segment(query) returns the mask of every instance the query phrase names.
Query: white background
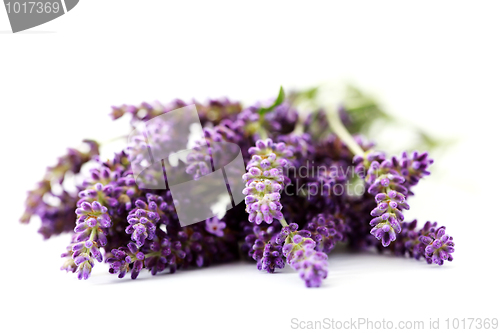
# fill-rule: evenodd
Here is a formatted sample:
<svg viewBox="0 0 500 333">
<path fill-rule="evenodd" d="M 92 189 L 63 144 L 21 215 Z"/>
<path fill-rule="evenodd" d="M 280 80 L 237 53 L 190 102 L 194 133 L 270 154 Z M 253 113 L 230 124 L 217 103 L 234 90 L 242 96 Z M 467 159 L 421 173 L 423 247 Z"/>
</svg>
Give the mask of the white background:
<svg viewBox="0 0 500 333">
<path fill-rule="evenodd" d="M 0 46 L 1 200 L 0 325 L 2 332 L 75 332 L 126 331 L 193 332 L 197 331 L 268 332 L 291 331 L 291 319 L 308 320 L 364 318 L 375 320 L 421 320 L 438 319 L 443 330 L 446 318 L 500 317 L 498 302 L 498 141 L 500 26 L 498 2 L 446 2 L 440 1 L 394 2 L 231 2 L 103 1 L 86 0 L 59 19 L 19 34 L 11 34 L 6 12 L 0 8 Z M 338 249 L 330 256 L 330 275 L 321 289 L 308 289 L 290 268 L 272 276 L 256 270 L 252 264 L 239 263 L 152 277 L 143 272 L 137 282 L 109 275 L 103 264 L 88 281 L 78 281 L 76 276 L 59 271 L 60 255 L 69 240 L 67 235 L 44 242 L 37 232 L 38 220 L 27 226 L 18 223 L 26 193 L 42 176 L 46 166 L 55 163 L 56 157 L 89 136 L 104 141 L 128 130 L 125 122 L 112 123 L 108 115 L 111 105 L 146 101 L 227 96 L 249 102 L 274 96 L 281 84 L 287 89 L 308 87 L 324 82 L 355 83 L 378 97 L 389 112 L 438 136 L 459 139 L 455 146 L 435 157 L 434 174 L 419 185 L 407 217 L 440 222 L 456 240 L 455 261 L 438 267 L 408 259 L 370 254 L 351 254 Z"/>
</svg>

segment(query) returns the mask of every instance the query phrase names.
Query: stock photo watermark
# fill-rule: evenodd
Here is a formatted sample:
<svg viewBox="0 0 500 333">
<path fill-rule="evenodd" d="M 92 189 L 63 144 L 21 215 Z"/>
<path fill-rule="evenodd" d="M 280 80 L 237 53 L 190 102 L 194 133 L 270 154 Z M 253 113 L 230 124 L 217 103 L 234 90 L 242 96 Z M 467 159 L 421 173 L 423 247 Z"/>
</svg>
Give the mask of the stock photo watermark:
<svg viewBox="0 0 500 333">
<path fill-rule="evenodd" d="M 290 166 L 284 171 L 292 181 L 290 184 L 286 185 L 282 192 L 285 195 L 298 195 L 305 196 L 309 201 L 312 197 L 319 196 L 340 196 L 344 195 L 355 196 L 360 196 L 364 194 L 365 190 L 365 186 L 355 175 L 354 166 L 333 165 L 329 166 L 323 165 L 315 165 L 315 162 L 307 160 L 306 162 L 298 167 Z"/>
<path fill-rule="evenodd" d="M 3 0 L 13 33 L 23 31 L 43 24 L 53 20 L 65 14 L 74 8 L 78 4 L 79 0 L 40 0 L 36 1 L 16 0 Z"/>
<path fill-rule="evenodd" d="M 296 330 L 385 330 L 389 329 L 400 330 L 420 330 L 424 331 L 435 330 L 469 330 L 473 331 L 482 330 L 494 330 L 498 329 L 498 318 L 479 318 L 475 317 L 461 318 L 430 318 L 426 320 L 388 320 L 384 318 L 380 319 L 374 319 L 363 317 L 351 318 L 341 320 L 332 318 L 324 318 L 320 320 L 301 320 L 298 318 L 291 318 L 289 328 Z"/>
<path fill-rule="evenodd" d="M 240 147 L 234 143 L 224 142 L 209 142 L 203 132 L 199 116 L 195 104 L 174 110 L 137 125 L 128 138 L 128 149 L 135 180 L 140 188 L 147 189 L 167 189 L 167 184 L 171 192 L 176 210 L 181 226 L 185 226 L 207 220 L 236 206 L 244 200 L 243 190 L 244 186 L 241 175 L 245 173 L 245 166 Z"/>
</svg>

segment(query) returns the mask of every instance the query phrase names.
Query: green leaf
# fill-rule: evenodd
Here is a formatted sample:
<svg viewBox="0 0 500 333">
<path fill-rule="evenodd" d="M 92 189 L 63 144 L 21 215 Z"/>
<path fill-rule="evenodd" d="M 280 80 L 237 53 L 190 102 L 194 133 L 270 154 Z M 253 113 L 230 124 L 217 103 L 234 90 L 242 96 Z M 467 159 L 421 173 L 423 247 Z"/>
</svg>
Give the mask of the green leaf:
<svg viewBox="0 0 500 333">
<path fill-rule="evenodd" d="M 307 90 L 300 92 L 301 97 L 302 97 L 305 99 L 314 99 L 318 93 L 319 87 L 314 87 Z"/>
<path fill-rule="evenodd" d="M 271 111 L 277 106 L 283 103 L 285 99 L 285 93 L 283 88 L 281 85 L 279 92 L 279 93 L 276 99 L 272 105 L 268 107 L 262 108 L 259 109 L 258 113 L 261 115 L 263 115 Z"/>
</svg>

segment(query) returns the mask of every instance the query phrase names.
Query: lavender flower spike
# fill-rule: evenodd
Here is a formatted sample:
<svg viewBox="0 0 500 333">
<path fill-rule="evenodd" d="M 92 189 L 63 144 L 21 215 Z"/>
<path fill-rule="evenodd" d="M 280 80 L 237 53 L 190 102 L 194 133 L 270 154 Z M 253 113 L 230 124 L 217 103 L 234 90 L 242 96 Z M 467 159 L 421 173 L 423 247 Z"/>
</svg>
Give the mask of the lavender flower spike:
<svg viewBox="0 0 500 333">
<path fill-rule="evenodd" d="M 383 246 L 386 247 L 392 242 L 396 240 L 396 234 L 402 232 L 401 224 L 404 220 L 404 216 L 401 210 L 408 210 L 409 206 L 406 200 L 406 195 L 409 191 L 403 184 L 406 180 L 401 174 L 400 166 L 397 158 L 387 159 L 380 162 L 381 156 L 374 157 L 374 153 L 369 153 L 364 157 L 358 156 L 354 157 L 354 162 L 357 166 L 356 169 L 359 175 L 364 177 L 369 186 L 368 193 L 374 195 L 377 206 L 370 213 L 374 218 L 369 222 L 372 227 L 370 233 L 381 241 Z M 368 173 L 365 176 L 363 165 L 369 165 Z"/>
<path fill-rule="evenodd" d="M 262 225 L 245 225 L 245 232 L 248 233 L 245 239 L 245 244 L 244 248 L 248 251 L 248 255 L 256 261 L 258 270 L 264 270 L 270 273 L 274 273 L 276 269 L 281 269 L 285 267 L 285 261 L 282 252 L 282 246 L 284 239 L 277 243 L 276 239 L 279 234 L 278 230 L 280 225 L 276 220 L 270 226 Z"/>
<path fill-rule="evenodd" d="M 111 225 L 111 219 L 107 212 L 107 208 L 96 201 L 90 203 L 83 201 L 75 211 L 78 217 L 76 222 L 74 242 L 72 246 L 72 257 L 75 266 L 77 266 L 78 279 L 87 279 L 90 275 L 92 269 L 94 265 L 94 259 L 101 263 L 103 259 L 100 248 L 107 244 L 106 232 L 104 228 L 109 228 Z M 64 266 L 68 266 L 67 262 Z"/>
<path fill-rule="evenodd" d="M 256 141 L 256 147 L 249 148 L 249 153 L 253 156 L 247 167 L 247 172 L 242 177 L 246 184 L 246 188 L 242 191 L 245 196 L 246 210 L 249 214 L 249 221 L 258 224 L 264 222 L 271 224 L 274 218 L 279 220 L 284 216 L 281 212 L 282 206 L 280 202 L 280 191 L 290 180 L 283 173 L 283 168 L 289 164 L 288 158 L 293 156 L 292 150 L 288 149 L 284 143 L 276 144 L 270 139 Z"/>
<path fill-rule="evenodd" d="M 454 252 L 454 246 L 453 237 L 448 236 L 445 232 L 445 226 L 438 228 L 435 232 L 431 232 L 426 236 L 420 236 L 419 241 L 426 245 L 425 250 L 425 256 L 429 264 L 432 262 L 439 265 L 443 265 L 444 260 L 452 261 L 453 259 L 452 255 L 450 254 Z"/>
<path fill-rule="evenodd" d="M 156 229 L 156 223 L 160 220 L 160 216 L 157 211 L 158 209 L 157 203 L 151 200 L 147 205 L 143 200 L 138 200 L 135 202 L 136 208 L 129 213 L 127 219 L 129 226 L 124 230 L 128 234 L 132 234 L 131 239 L 136 242 L 137 246 L 139 247 L 143 246 L 146 239 L 152 240 L 154 238 Z"/>
<path fill-rule="evenodd" d="M 292 222 L 290 225 L 283 228 L 276 241 L 278 244 L 284 240 L 283 253 L 287 259 L 287 263 L 293 268 L 299 272 L 299 276 L 304 280 L 307 287 L 319 287 L 328 274 L 327 266 L 328 266 L 327 260 L 328 258 L 326 254 L 315 250 L 316 242 L 310 238 L 311 234 L 308 230 L 303 230 L 297 231 L 298 225 Z"/>
<path fill-rule="evenodd" d="M 397 255 L 408 255 L 418 260 L 425 258 L 428 264 L 433 264 L 443 265 L 444 260 L 453 261 L 452 253 L 454 252 L 454 246 L 453 237 L 446 235 L 444 226 L 438 227 L 437 222 L 433 222 L 427 221 L 421 229 L 417 229 L 417 219 L 410 222 L 403 222 L 401 236 L 393 244 L 389 249 L 392 252 Z"/>
</svg>

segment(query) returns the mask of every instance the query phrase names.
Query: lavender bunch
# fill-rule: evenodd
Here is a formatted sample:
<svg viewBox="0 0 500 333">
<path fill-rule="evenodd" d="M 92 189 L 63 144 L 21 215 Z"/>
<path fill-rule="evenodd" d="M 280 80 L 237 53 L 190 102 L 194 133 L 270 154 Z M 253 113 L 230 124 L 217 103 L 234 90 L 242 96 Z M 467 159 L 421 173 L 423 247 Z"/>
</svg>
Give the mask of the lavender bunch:
<svg viewBox="0 0 500 333">
<path fill-rule="evenodd" d="M 144 189 L 144 181 L 156 184 L 165 180 L 164 167 L 157 163 L 136 178 L 132 168 L 144 158 L 144 151 L 160 154 L 160 149 L 167 147 L 188 149 L 188 138 L 173 125 L 163 126 L 156 124 L 148 129 L 148 140 L 138 130 L 132 138 L 141 149 L 128 149 L 118 152 L 112 159 L 102 159 L 97 141 L 85 141 L 85 149 L 69 149 L 28 195 L 21 222 L 26 223 L 36 216 L 41 220 L 40 233 L 46 238 L 65 232 L 71 232 L 70 244 L 62 256 L 65 260 L 61 269 L 75 273 L 79 279 L 88 279 L 95 264 L 102 262 L 109 264 L 109 272 L 123 278 L 128 275 L 134 280 L 148 270 L 152 275 L 236 260 L 241 257 L 254 261 L 258 270 L 273 273 L 289 265 L 296 270 L 307 287 L 319 287 L 328 276 L 328 255 L 339 242 L 359 250 L 376 249 L 441 265 L 446 261 L 452 261 L 455 245 L 444 227 L 430 222 L 419 228 L 416 221 L 404 222 L 404 212 L 409 209 L 408 201 L 414 194 L 414 188 L 422 178 L 430 174 L 429 168 L 433 161 L 426 153 L 403 153 L 397 157 L 386 158 L 384 152 L 376 152 L 375 144 L 357 133 L 350 133 L 345 129 L 363 129 L 374 121 L 372 116 L 354 117 L 351 109 L 342 107 L 339 114 L 320 108 L 300 118 L 292 97 L 286 99 L 282 88 L 276 99 L 259 102 L 247 107 L 227 99 L 210 100 L 205 103 L 177 100 L 164 104 L 158 102 L 112 107 L 112 119 L 129 117 L 132 126 L 194 103 L 199 113 L 205 140 L 198 143 L 188 156 L 168 171 L 169 175 L 195 180 L 230 162 L 234 155 L 232 149 L 239 146 L 247 169 L 241 176 L 244 183 L 245 204 L 237 205 L 219 217 L 214 217 L 185 227 L 181 226 L 176 211 L 177 205 L 187 205 L 194 209 L 201 203 L 185 199 L 174 201 L 167 181 L 167 188 Z M 69 175 L 77 175 L 76 191 L 64 187 Z M 80 172 L 86 163 L 94 163 L 87 173 Z M 362 193 L 349 193 L 352 186 L 361 187 Z"/>
</svg>

